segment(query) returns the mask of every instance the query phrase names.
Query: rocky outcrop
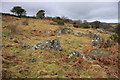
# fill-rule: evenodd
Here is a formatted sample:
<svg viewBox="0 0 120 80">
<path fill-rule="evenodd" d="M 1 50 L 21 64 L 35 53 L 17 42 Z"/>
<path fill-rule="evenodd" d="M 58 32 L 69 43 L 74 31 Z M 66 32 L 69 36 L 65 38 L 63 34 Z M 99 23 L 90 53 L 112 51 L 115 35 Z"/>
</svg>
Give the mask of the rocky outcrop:
<svg viewBox="0 0 120 80">
<path fill-rule="evenodd" d="M 41 43 L 36 44 L 32 46 L 32 49 L 49 49 L 62 50 L 62 48 L 60 44 L 60 41 L 57 39 L 51 39 L 53 40 L 48 40 Z"/>
<path fill-rule="evenodd" d="M 69 28 L 59 28 L 54 32 L 59 34 L 61 33 L 66 34 L 74 34 L 73 30 Z"/>
</svg>

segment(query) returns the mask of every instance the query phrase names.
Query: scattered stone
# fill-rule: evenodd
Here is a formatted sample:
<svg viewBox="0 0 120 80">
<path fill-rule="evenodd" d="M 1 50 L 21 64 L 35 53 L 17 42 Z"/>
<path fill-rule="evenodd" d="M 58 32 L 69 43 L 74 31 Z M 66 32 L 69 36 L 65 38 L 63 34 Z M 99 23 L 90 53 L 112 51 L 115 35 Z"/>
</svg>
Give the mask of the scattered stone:
<svg viewBox="0 0 120 80">
<path fill-rule="evenodd" d="M 74 34 L 73 30 L 69 28 L 59 28 L 54 32 L 59 34 L 61 33 L 66 34 Z"/>
<path fill-rule="evenodd" d="M 81 52 L 75 51 L 73 51 L 69 53 L 68 58 L 72 58 L 70 57 L 74 56 L 81 57 L 79 56 L 86 57 L 84 56 L 86 55 Z"/>
<path fill-rule="evenodd" d="M 22 43 L 22 47 L 26 48 L 30 48 L 30 46 L 28 44 L 24 43 Z"/>
<path fill-rule="evenodd" d="M 17 40 L 15 38 L 9 37 L 9 40 Z"/>
<path fill-rule="evenodd" d="M 9 40 L 13 40 L 14 42 L 22 45 L 22 47 L 27 48 L 31 47 L 27 44 L 23 42 L 17 40 L 17 39 L 10 37 Z"/>
<path fill-rule="evenodd" d="M 50 30 L 43 32 L 49 34 L 53 32 Z"/>
<path fill-rule="evenodd" d="M 83 37 L 81 36 L 86 36 L 88 35 L 80 32 L 78 32 L 77 35 L 78 36 Z"/>
<path fill-rule="evenodd" d="M 36 44 L 32 46 L 32 49 L 49 49 L 62 50 L 62 48 L 60 44 L 60 41 L 57 39 L 51 39 L 53 40 L 48 40 L 41 43 Z"/>
<path fill-rule="evenodd" d="M 94 35 L 92 39 L 92 46 L 95 46 L 99 48 L 102 47 L 104 40 L 101 38 L 99 33 L 98 33 L 94 34 Z"/>
</svg>

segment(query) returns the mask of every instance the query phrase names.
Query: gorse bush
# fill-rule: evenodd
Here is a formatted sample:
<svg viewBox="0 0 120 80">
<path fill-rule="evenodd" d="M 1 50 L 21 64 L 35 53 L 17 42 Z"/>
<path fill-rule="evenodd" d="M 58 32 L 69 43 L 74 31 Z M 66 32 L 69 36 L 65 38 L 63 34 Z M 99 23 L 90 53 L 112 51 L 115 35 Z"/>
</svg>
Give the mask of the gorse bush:
<svg viewBox="0 0 120 80">
<path fill-rule="evenodd" d="M 110 40 L 111 39 L 115 41 L 117 41 L 118 35 L 116 34 L 114 34 L 110 36 Z"/>
<path fill-rule="evenodd" d="M 52 25 L 57 25 L 57 23 L 49 23 Z"/>
<path fill-rule="evenodd" d="M 64 25 L 64 21 L 58 20 L 57 23 L 59 25 Z"/>
<path fill-rule="evenodd" d="M 63 20 L 59 20 L 55 19 L 53 21 L 57 23 L 59 25 L 64 25 L 64 21 Z"/>
<path fill-rule="evenodd" d="M 113 41 L 109 40 L 108 39 L 105 43 L 104 47 L 106 48 L 111 47 L 114 45 L 115 45 Z"/>
<path fill-rule="evenodd" d="M 91 27 L 87 24 L 73 24 L 73 27 L 78 28 L 89 28 Z"/>
</svg>

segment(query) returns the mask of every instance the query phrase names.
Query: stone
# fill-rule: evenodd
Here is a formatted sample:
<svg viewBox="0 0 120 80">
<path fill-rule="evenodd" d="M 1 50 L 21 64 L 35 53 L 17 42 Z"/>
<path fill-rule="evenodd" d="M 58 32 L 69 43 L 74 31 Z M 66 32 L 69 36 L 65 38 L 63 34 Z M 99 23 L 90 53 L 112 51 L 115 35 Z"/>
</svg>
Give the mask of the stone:
<svg viewBox="0 0 120 80">
<path fill-rule="evenodd" d="M 66 34 L 74 34 L 73 30 L 69 28 L 59 28 L 54 32 L 59 34 L 61 33 Z"/>
<path fill-rule="evenodd" d="M 80 32 L 78 32 L 77 35 L 78 36 L 83 37 L 81 36 L 86 36 L 88 35 Z"/>
<path fill-rule="evenodd" d="M 69 53 L 68 58 L 70 58 L 74 56 L 81 57 L 79 56 L 86 57 L 84 56 L 86 55 L 81 52 L 75 51 L 73 51 Z"/>
<path fill-rule="evenodd" d="M 11 37 L 9 37 L 9 40 L 17 40 L 15 38 Z"/>
<path fill-rule="evenodd" d="M 16 39 L 12 37 L 9 37 L 9 40 L 13 40 L 14 42 L 22 45 L 22 47 L 27 48 L 31 47 L 27 44 Z"/>
<path fill-rule="evenodd" d="M 46 31 L 43 32 L 49 34 L 53 32 L 50 30 Z"/>
<path fill-rule="evenodd" d="M 28 44 L 24 43 L 22 43 L 22 47 L 26 48 L 30 48 L 30 46 Z"/>
<path fill-rule="evenodd" d="M 62 48 L 60 44 L 60 41 L 57 39 L 51 39 L 53 40 L 48 40 L 41 43 L 36 44 L 32 46 L 32 49 L 49 49 L 62 50 Z"/>
<path fill-rule="evenodd" d="M 101 48 L 104 42 L 105 41 L 101 38 L 99 33 L 98 33 L 94 34 L 94 35 L 92 39 L 92 46 L 97 46 L 95 47 Z"/>
</svg>

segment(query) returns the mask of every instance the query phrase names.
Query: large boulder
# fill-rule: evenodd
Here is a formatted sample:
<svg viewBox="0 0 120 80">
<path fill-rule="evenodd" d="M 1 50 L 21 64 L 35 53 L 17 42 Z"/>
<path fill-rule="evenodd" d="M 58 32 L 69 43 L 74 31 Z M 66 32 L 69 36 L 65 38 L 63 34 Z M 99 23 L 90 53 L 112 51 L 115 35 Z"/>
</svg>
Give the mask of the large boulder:
<svg viewBox="0 0 120 80">
<path fill-rule="evenodd" d="M 57 39 L 51 39 L 53 40 L 48 40 L 41 43 L 36 44 L 32 46 L 32 49 L 49 49 L 62 50 L 62 48 L 60 44 L 60 41 Z"/>
<path fill-rule="evenodd" d="M 60 35 L 60 33 L 67 34 L 74 34 L 73 30 L 69 28 L 58 28 L 55 32 L 55 33 L 59 33 Z"/>
</svg>

